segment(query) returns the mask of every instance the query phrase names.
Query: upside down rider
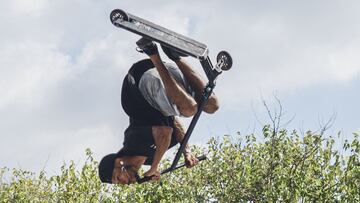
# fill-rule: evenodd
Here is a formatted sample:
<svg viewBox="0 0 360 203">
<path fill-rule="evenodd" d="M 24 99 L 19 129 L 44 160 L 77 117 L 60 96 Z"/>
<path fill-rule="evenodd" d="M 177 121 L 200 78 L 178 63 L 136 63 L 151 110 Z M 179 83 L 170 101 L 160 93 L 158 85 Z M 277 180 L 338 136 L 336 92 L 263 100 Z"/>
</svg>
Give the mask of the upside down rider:
<svg viewBox="0 0 360 203">
<path fill-rule="evenodd" d="M 185 134 L 185 130 L 179 120 L 178 116 L 189 117 L 193 116 L 197 112 L 202 92 L 206 85 L 203 79 L 190 66 L 183 58 L 184 55 L 172 49 L 162 46 L 164 53 L 176 64 L 163 62 L 159 54 L 157 46 L 154 42 L 145 38 L 141 38 L 136 44 L 140 50 L 148 55 L 150 59 L 145 59 L 133 64 L 128 73 L 124 78 L 121 95 L 121 101 L 123 109 L 129 117 L 130 123 L 124 134 L 123 148 L 116 153 L 109 154 L 102 158 L 99 165 L 99 176 L 101 181 L 105 183 L 122 184 L 127 184 L 136 183 L 138 178 L 138 172 L 142 165 L 150 165 L 150 169 L 143 175 L 147 177 L 152 177 L 152 180 L 160 180 L 160 173 L 158 169 L 159 164 L 165 152 L 172 147 L 181 142 Z M 215 112 L 219 107 L 219 103 L 216 96 L 212 94 L 205 105 L 203 111 L 210 114 Z M 192 153 L 187 145 L 183 153 L 187 167 L 194 167 L 199 161 Z"/>
</svg>

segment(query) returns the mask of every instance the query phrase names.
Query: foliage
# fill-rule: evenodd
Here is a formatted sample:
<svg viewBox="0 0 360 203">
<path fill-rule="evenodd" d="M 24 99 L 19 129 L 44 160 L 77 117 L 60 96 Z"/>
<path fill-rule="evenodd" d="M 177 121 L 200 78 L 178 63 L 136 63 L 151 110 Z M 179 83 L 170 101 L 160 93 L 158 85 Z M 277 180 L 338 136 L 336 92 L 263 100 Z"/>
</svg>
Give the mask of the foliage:
<svg viewBox="0 0 360 203">
<path fill-rule="evenodd" d="M 341 151 L 335 149 L 335 142 L 333 137 L 325 137 L 323 133 L 317 134 L 310 131 L 302 135 L 295 131 L 289 132 L 285 130 L 275 131 L 267 124 L 262 131 L 260 142 L 254 134 L 243 137 L 239 134 L 237 139 L 227 135 L 222 139 L 212 138 L 205 149 L 194 148 L 199 154 L 205 151 L 208 153 L 208 159 L 192 169 L 182 169 L 170 174 L 162 176 L 161 181 L 156 183 L 135 184 L 129 186 L 101 184 L 97 175 L 97 161 L 93 160 L 91 151 L 86 149 L 87 160 L 81 169 L 77 170 L 73 161 L 68 165 L 64 164 L 61 168 L 61 174 L 49 177 L 43 171 L 38 174 L 16 169 L 12 170 L 11 180 L 4 181 L 4 175 L 11 172 L 6 168 L 0 169 L 0 202 L 7 202 L 360 202 L 360 166 L 359 155 L 360 147 L 358 134 L 354 133 L 352 141 L 345 141 Z M 170 166 L 170 160 L 162 161 L 162 167 Z"/>
</svg>

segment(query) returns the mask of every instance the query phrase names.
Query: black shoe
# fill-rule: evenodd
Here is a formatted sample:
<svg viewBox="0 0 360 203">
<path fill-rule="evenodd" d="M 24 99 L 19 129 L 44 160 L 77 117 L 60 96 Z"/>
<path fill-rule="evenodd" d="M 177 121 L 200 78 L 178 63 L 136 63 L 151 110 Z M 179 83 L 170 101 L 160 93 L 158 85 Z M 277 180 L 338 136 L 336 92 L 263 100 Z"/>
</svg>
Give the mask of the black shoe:
<svg viewBox="0 0 360 203">
<path fill-rule="evenodd" d="M 152 41 L 143 37 L 141 39 L 136 42 L 138 49 L 137 50 L 142 53 L 145 53 L 150 56 L 151 55 L 158 54 L 158 52 L 157 45 Z"/>
<path fill-rule="evenodd" d="M 187 55 L 182 53 L 176 50 L 163 45 L 161 45 L 161 47 L 164 52 L 168 57 L 170 59 L 175 62 L 175 61 L 180 60 L 181 57 L 185 57 L 189 55 Z"/>
</svg>

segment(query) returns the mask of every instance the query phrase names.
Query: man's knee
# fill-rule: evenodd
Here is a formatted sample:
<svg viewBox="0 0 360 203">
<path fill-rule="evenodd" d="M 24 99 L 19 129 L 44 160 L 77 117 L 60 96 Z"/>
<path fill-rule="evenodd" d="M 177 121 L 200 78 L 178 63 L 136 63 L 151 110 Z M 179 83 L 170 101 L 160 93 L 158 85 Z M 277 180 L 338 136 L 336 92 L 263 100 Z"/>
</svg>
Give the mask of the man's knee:
<svg viewBox="0 0 360 203">
<path fill-rule="evenodd" d="M 187 106 L 187 107 L 180 109 L 179 110 L 182 116 L 186 117 L 190 117 L 196 114 L 197 110 L 198 110 L 198 106 L 196 102 L 195 102 L 192 104 Z"/>
<path fill-rule="evenodd" d="M 212 114 L 216 112 L 219 108 L 219 103 L 217 102 L 209 102 L 209 103 L 205 105 L 203 111 L 209 114 Z"/>
</svg>

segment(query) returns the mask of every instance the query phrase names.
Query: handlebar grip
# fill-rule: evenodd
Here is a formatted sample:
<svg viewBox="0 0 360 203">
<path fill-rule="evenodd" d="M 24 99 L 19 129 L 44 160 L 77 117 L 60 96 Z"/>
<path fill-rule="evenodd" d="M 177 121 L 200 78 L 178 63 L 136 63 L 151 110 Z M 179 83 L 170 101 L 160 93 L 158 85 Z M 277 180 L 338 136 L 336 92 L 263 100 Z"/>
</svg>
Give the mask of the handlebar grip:
<svg viewBox="0 0 360 203">
<path fill-rule="evenodd" d="M 207 159 L 206 155 L 201 155 L 203 156 L 199 156 L 196 158 L 200 161 L 206 160 Z"/>
<path fill-rule="evenodd" d="M 144 176 L 144 177 L 137 180 L 137 183 L 141 184 L 142 183 L 147 182 L 151 180 L 153 176 Z"/>
<path fill-rule="evenodd" d="M 139 183 L 140 184 L 151 180 L 153 176 L 146 176 L 142 178 L 137 178 L 137 183 Z M 181 164 L 174 168 L 169 168 L 161 172 L 161 174 L 167 173 L 177 169 L 181 168 L 185 166 L 185 164 Z M 203 156 L 199 156 L 196 158 L 200 161 L 206 160 L 207 159 L 206 155 L 201 155 Z"/>
</svg>

